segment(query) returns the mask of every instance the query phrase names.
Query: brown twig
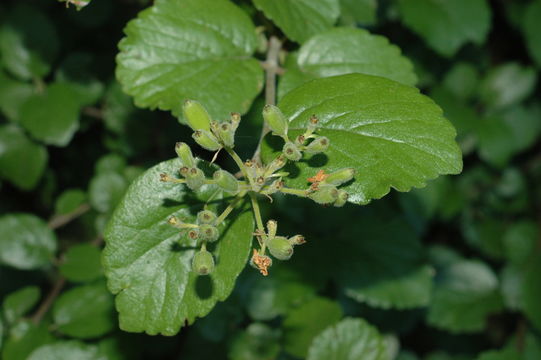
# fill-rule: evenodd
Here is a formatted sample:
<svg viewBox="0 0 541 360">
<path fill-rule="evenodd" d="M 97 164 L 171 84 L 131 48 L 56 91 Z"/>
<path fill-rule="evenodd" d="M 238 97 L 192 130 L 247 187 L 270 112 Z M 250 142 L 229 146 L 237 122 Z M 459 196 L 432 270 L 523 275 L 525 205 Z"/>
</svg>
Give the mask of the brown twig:
<svg viewBox="0 0 541 360">
<path fill-rule="evenodd" d="M 51 290 L 43 302 L 42 302 L 37 310 L 32 317 L 32 321 L 36 324 L 40 322 L 43 317 L 48 311 L 56 298 L 60 293 L 65 284 L 66 281 L 64 277 L 60 277 L 54 284 Z"/>
<path fill-rule="evenodd" d="M 48 223 L 48 227 L 53 230 L 54 230 L 63 226 L 82 215 L 89 211 L 91 207 L 86 203 L 81 205 L 71 212 L 66 214 L 53 216 Z"/>
</svg>

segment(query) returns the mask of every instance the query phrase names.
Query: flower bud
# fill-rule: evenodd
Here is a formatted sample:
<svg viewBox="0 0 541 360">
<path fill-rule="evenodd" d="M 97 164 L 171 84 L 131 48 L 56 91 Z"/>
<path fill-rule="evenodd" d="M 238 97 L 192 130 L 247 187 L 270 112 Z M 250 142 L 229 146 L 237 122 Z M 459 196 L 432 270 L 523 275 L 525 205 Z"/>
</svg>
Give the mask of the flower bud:
<svg viewBox="0 0 541 360">
<path fill-rule="evenodd" d="M 199 233 L 198 229 L 192 229 L 187 232 L 188 238 L 189 238 L 193 240 L 197 240 L 199 237 Z"/>
<path fill-rule="evenodd" d="M 314 201 L 319 204 L 329 204 L 333 203 L 337 200 L 338 196 L 338 189 L 333 185 L 320 185 L 317 190 L 313 192 L 308 194 L 308 197 Z"/>
<path fill-rule="evenodd" d="M 291 245 L 300 245 L 306 243 L 306 241 L 303 235 L 296 235 L 294 236 L 289 238 L 288 241 Z"/>
<path fill-rule="evenodd" d="M 327 184 L 338 186 L 351 180 L 355 174 L 355 169 L 353 168 L 343 168 L 329 174 L 328 175 L 322 183 Z"/>
<path fill-rule="evenodd" d="M 186 180 L 186 184 L 190 189 L 195 191 L 199 189 L 205 182 L 205 177 L 203 172 L 200 168 L 193 167 L 188 170 L 185 176 Z"/>
<path fill-rule="evenodd" d="M 204 224 L 199 227 L 199 236 L 201 240 L 205 241 L 212 242 L 216 241 L 219 237 L 219 233 L 218 229 L 214 226 L 209 224 Z"/>
<path fill-rule="evenodd" d="M 345 205 L 348 199 L 349 195 L 345 190 L 340 189 L 339 191 L 338 189 L 338 196 L 336 200 L 333 205 L 333 206 L 337 207 L 341 207 Z"/>
<path fill-rule="evenodd" d="M 272 174 L 286 165 L 286 160 L 285 156 L 282 154 L 277 157 L 270 163 L 267 166 L 265 173 L 268 176 Z"/>
<path fill-rule="evenodd" d="M 288 125 L 287 121 L 282 113 L 279 108 L 270 104 L 266 104 L 263 109 L 263 117 L 268 126 L 274 134 L 281 136 L 287 136 Z"/>
<path fill-rule="evenodd" d="M 182 142 L 177 142 L 175 146 L 175 150 L 180 159 L 181 159 L 182 165 L 191 168 L 195 166 L 195 159 L 194 159 L 190 148 L 186 143 Z"/>
<path fill-rule="evenodd" d="M 217 170 L 213 176 L 214 182 L 223 190 L 230 193 L 236 194 L 239 189 L 238 180 L 230 173 L 224 170 Z"/>
<path fill-rule="evenodd" d="M 236 112 L 232 112 L 230 115 L 230 119 L 231 127 L 233 130 L 234 131 L 236 131 L 240 123 L 241 117 L 241 115 L 240 114 Z"/>
<path fill-rule="evenodd" d="M 219 139 L 224 146 L 229 148 L 233 148 L 234 146 L 234 138 L 235 132 L 232 128 L 230 123 L 225 122 L 223 123 L 222 123 L 217 126 L 216 133 Z"/>
<path fill-rule="evenodd" d="M 295 144 L 291 142 L 286 142 L 284 146 L 282 151 L 286 158 L 293 161 L 297 161 L 301 159 L 302 155 L 302 154 Z"/>
<path fill-rule="evenodd" d="M 277 221 L 275 220 L 269 220 L 267 223 L 267 227 L 268 237 L 271 238 L 275 237 L 276 236 L 277 228 Z"/>
<path fill-rule="evenodd" d="M 194 100 L 186 100 L 183 105 L 183 114 L 189 125 L 194 131 L 199 130 L 210 131 L 210 127 L 211 117 L 203 106 L 198 102 Z"/>
<path fill-rule="evenodd" d="M 196 130 L 192 135 L 193 139 L 202 147 L 210 151 L 216 151 L 220 149 L 222 147 L 218 141 L 215 136 L 208 131 L 204 130 Z"/>
<path fill-rule="evenodd" d="M 276 258 L 280 260 L 286 260 L 290 259 L 293 253 L 293 247 L 288 241 L 285 237 L 275 237 L 269 239 L 266 243 L 270 253 Z"/>
<path fill-rule="evenodd" d="M 193 271 L 200 275 L 208 275 L 213 271 L 215 266 L 214 259 L 211 253 L 204 249 L 195 253 L 192 262 L 192 267 Z"/>
<path fill-rule="evenodd" d="M 315 154 L 323 152 L 327 150 L 329 146 L 329 142 L 330 143 L 328 138 L 324 136 L 317 136 L 311 143 L 306 146 L 305 151 L 310 154 Z"/>
<path fill-rule="evenodd" d="M 216 217 L 217 217 L 215 213 L 209 210 L 203 210 L 197 213 L 197 224 L 201 225 L 202 224 L 211 224 L 215 221 Z"/>
</svg>

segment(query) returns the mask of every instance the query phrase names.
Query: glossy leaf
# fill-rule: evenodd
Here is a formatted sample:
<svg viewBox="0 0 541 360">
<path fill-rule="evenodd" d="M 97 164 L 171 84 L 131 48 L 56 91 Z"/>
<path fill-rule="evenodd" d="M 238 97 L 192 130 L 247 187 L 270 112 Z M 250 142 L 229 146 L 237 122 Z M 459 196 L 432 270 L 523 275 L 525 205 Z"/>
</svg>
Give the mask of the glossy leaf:
<svg viewBox="0 0 541 360">
<path fill-rule="evenodd" d="M 55 234 L 49 229 L 44 221 L 34 215 L 18 213 L 3 215 L 0 219 L 0 229 L 2 229 L 2 235 L 0 238 L 0 263 L 6 265 L 20 269 L 36 269 L 48 265 L 53 259 L 57 247 Z"/>
<path fill-rule="evenodd" d="M 387 354 L 384 340 L 375 328 L 362 319 L 347 318 L 335 325 L 328 328 L 318 335 L 313 341 L 310 347 L 307 358 L 309 360 L 329 360 L 327 359 L 340 360 L 358 359 L 369 360 L 387 360 Z"/>
<path fill-rule="evenodd" d="M 17 360 L 27 360 L 31 352 L 35 349 L 45 344 L 51 343 L 54 339 L 52 335 L 49 333 L 48 324 L 42 323 L 37 325 L 29 321 L 20 321 L 11 328 L 2 350 L 2 359 Z"/>
<path fill-rule="evenodd" d="M 180 115 L 182 102 L 187 99 L 194 99 L 200 101 L 213 117 L 220 120 L 228 116 L 231 111 L 246 112 L 249 108 L 252 101 L 261 89 L 263 71 L 257 60 L 251 57 L 257 46 L 255 27 L 245 13 L 228 0 L 157 0 L 153 6 L 141 12 L 137 19 L 131 21 L 125 29 L 126 37 L 118 44 L 121 51 L 117 58 L 117 76 L 125 92 L 134 97 L 137 106 L 154 109 L 172 110 L 174 114 Z"/>
<path fill-rule="evenodd" d="M 312 36 L 331 28 L 339 16 L 340 10 L 339 0 L 282 0 L 278 1 L 272 0 L 252 0 L 255 6 L 264 13 L 266 17 L 270 19 L 286 34 L 288 38 L 299 43 L 303 43 Z"/>
<path fill-rule="evenodd" d="M 75 341 L 62 341 L 42 346 L 33 351 L 28 358 L 28 360 L 75 360 L 73 359 L 82 360 L 92 360 L 101 359 L 103 358 L 98 356 L 98 348 L 94 345 L 90 345 Z"/>
<path fill-rule="evenodd" d="M 90 204 L 91 204 L 93 208 L 100 212 L 105 213 L 112 211 L 119 202 L 124 194 L 128 185 L 123 176 L 113 172 L 102 172 L 95 176 L 90 183 L 88 192 Z"/>
<path fill-rule="evenodd" d="M 55 205 L 55 214 L 66 214 L 76 210 L 79 206 L 83 204 L 86 199 L 86 193 L 79 189 L 68 189 L 61 194 L 56 200 Z"/>
<path fill-rule="evenodd" d="M 35 286 L 27 286 L 12 293 L 7 296 L 4 300 L 2 305 L 3 309 L 4 317 L 8 323 L 12 323 L 22 316 L 24 315 L 36 305 L 40 297 L 40 289 Z"/>
<path fill-rule="evenodd" d="M 286 185 L 299 188 L 307 188 L 307 178 L 313 176 L 322 165 L 328 174 L 343 167 L 353 167 L 356 171 L 355 180 L 343 187 L 350 194 L 349 201 L 358 204 L 367 204 L 372 199 L 381 198 L 389 192 L 391 187 L 400 191 L 408 191 L 413 187 L 424 187 L 427 181 L 443 174 L 458 174 L 462 168 L 461 153 L 455 141 L 456 132 L 447 120 L 443 118 L 441 109 L 431 100 L 414 88 L 383 78 L 360 74 L 351 74 L 314 80 L 290 92 L 281 101 L 279 106 L 290 122 L 289 128 L 294 135 L 303 132 L 308 125 L 310 116 L 314 114 L 319 118 L 319 134 L 330 138 L 330 149 L 323 155 L 315 155 L 311 160 L 298 162 L 298 169 L 290 169 L 292 175 L 286 180 Z M 263 154 L 265 162 L 272 158 L 272 152 L 267 145 Z"/>
<path fill-rule="evenodd" d="M 218 301 L 223 301 L 232 291 L 236 278 L 245 265 L 251 248 L 253 225 L 252 215 L 247 212 L 240 214 L 236 211 L 229 215 L 228 226 L 220 227 L 221 237 L 212 251 L 216 260 L 216 268 L 210 276 L 198 277 L 191 269 L 191 261 L 196 248 L 195 242 L 181 235 L 178 230 L 166 223 L 171 214 L 193 222 L 196 213 L 211 195 L 216 202 L 222 197 L 215 185 L 205 185 L 196 195 L 196 200 L 193 193 L 181 185 L 160 182 L 160 173 L 176 174 L 181 165 L 179 159 L 161 163 L 148 170 L 131 185 L 112 217 L 105 234 L 106 246 L 104 251 L 103 262 L 110 290 L 116 295 L 116 306 L 120 316 L 120 327 L 127 331 L 171 335 L 177 333 L 182 325 L 193 323 L 196 318 L 206 315 Z"/>
<path fill-rule="evenodd" d="M 67 279 L 74 282 L 84 282 L 94 280 L 103 275 L 103 272 L 101 264 L 100 251 L 97 247 L 90 244 L 78 244 L 70 247 L 65 254 L 62 262 L 59 268 L 60 273 Z"/>
</svg>

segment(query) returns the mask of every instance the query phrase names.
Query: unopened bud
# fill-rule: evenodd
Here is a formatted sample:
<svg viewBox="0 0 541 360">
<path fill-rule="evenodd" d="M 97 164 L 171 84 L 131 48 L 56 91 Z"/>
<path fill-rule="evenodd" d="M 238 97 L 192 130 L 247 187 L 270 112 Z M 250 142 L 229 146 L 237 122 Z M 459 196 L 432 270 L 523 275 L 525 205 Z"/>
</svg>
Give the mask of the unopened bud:
<svg viewBox="0 0 541 360">
<path fill-rule="evenodd" d="M 216 133 L 219 139 L 225 147 L 232 148 L 234 147 L 234 138 L 235 132 L 229 123 L 225 122 L 223 123 L 222 123 L 217 126 Z"/>
<path fill-rule="evenodd" d="M 183 105 L 183 114 L 189 125 L 194 131 L 199 130 L 210 131 L 210 126 L 211 118 L 206 109 L 198 102 L 194 100 L 186 100 Z"/>
<path fill-rule="evenodd" d="M 311 143 L 306 146 L 305 151 L 310 154 L 315 154 L 323 152 L 327 150 L 329 146 L 329 142 L 330 143 L 328 138 L 324 136 L 320 136 L 316 138 L 311 142 Z"/>
<path fill-rule="evenodd" d="M 348 199 L 349 195 L 345 190 L 340 189 L 339 191 L 338 189 L 338 195 L 336 200 L 333 204 L 333 206 L 337 207 L 341 207 L 345 205 Z"/>
<path fill-rule="evenodd" d="M 206 250 L 202 249 L 202 250 L 195 253 L 192 262 L 192 267 L 193 271 L 200 275 L 208 275 L 213 271 L 215 266 L 214 259 L 211 253 Z"/>
<path fill-rule="evenodd" d="M 212 242 L 216 241 L 219 237 L 219 233 L 218 229 L 214 226 L 209 224 L 204 224 L 199 227 L 199 236 L 201 240 L 205 241 Z"/>
<path fill-rule="evenodd" d="M 197 240 L 199 237 L 199 233 L 198 229 L 192 229 L 188 231 L 187 236 L 192 240 Z"/>
<path fill-rule="evenodd" d="M 238 180 L 230 173 L 224 170 L 217 170 L 213 176 L 214 182 L 223 190 L 230 193 L 236 194 L 239 190 Z"/>
<path fill-rule="evenodd" d="M 300 245 L 306 243 L 306 241 L 303 235 L 296 235 L 294 236 L 289 238 L 288 241 L 291 245 Z"/>
<path fill-rule="evenodd" d="M 275 237 L 276 236 L 277 228 L 277 221 L 273 220 L 269 220 L 267 223 L 267 227 L 268 237 L 271 238 Z"/>
<path fill-rule="evenodd" d="M 241 115 L 240 114 L 236 112 L 232 112 L 230 116 L 231 126 L 234 132 L 235 131 L 236 131 L 240 123 L 241 117 Z"/>
<path fill-rule="evenodd" d="M 222 147 L 218 141 L 215 136 L 208 131 L 204 130 L 196 130 L 192 135 L 193 138 L 199 145 L 207 150 L 212 151 L 216 151 L 220 149 Z"/>
<path fill-rule="evenodd" d="M 286 158 L 293 161 L 297 161 L 301 159 L 302 155 L 302 154 L 295 144 L 291 142 L 286 142 L 284 146 L 282 151 Z"/>
<path fill-rule="evenodd" d="M 349 181 L 354 177 L 355 173 L 355 169 L 353 168 L 343 168 L 329 174 L 328 175 L 322 182 L 322 183 L 327 184 L 338 186 Z"/>
<path fill-rule="evenodd" d="M 280 260 L 286 260 L 290 259 L 294 251 L 293 247 L 285 237 L 275 237 L 269 239 L 266 243 L 270 253 L 276 258 Z"/>
<path fill-rule="evenodd" d="M 308 194 L 308 197 L 317 203 L 322 204 L 330 204 L 335 202 L 338 197 L 338 189 L 333 185 L 320 185 L 317 190 L 313 192 Z"/>
<path fill-rule="evenodd" d="M 203 210 L 197 213 L 197 222 L 199 225 L 204 224 L 212 224 L 216 218 L 216 214 L 213 212 L 209 210 Z"/>
<path fill-rule="evenodd" d="M 287 136 L 288 125 L 287 121 L 285 117 L 278 107 L 267 103 L 263 109 L 263 117 L 268 126 L 274 134 L 281 136 Z"/>
<path fill-rule="evenodd" d="M 269 175 L 273 174 L 275 172 L 285 166 L 286 162 L 286 157 L 282 154 L 281 154 L 270 163 L 267 165 L 266 174 Z"/>
<path fill-rule="evenodd" d="M 190 167 L 190 168 L 195 166 L 195 159 L 194 159 L 190 148 L 186 143 L 182 142 L 177 142 L 175 146 L 175 150 L 177 154 L 181 160 L 183 166 Z"/>
<path fill-rule="evenodd" d="M 186 182 L 186 184 L 190 189 L 195 191 L 199 189 L 205 182 L 205 177 L 203 172 L 200 168 L 192 167 L 194 168 L 190 168 L 185 176 Z"/>
</svg>

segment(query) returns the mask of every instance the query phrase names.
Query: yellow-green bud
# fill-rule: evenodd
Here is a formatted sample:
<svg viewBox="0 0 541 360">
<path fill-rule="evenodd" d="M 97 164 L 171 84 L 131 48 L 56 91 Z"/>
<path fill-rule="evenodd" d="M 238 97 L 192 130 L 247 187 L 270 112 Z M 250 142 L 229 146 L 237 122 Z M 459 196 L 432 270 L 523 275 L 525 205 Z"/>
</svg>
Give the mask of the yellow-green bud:
<svg viewBox="0 0 541 360">
<path fill-rule="evenodd" d="M 349 181 L 354 177 L 355 173 L 355 169 L 353 168 L 343 168 L 329 174 L 328 175 L 322 183 L 327 184 L 329 184 L 338 186 Z"/>
<path fill-rule="evenodd" d="M 218 170 L 214 173 L 213 177 L 215 184 L 219 186 L 223 190 L 227 192 L 236 194 L 239 190 L 238 180 L 230 173 L 224 170 Z"/>
<path fill-rule="evenodd" d="M 318 189 L 313 192 L 308 194 L 308 197 L 317 203 L 322 204 L 329 204 L 333 203 L 337 200 L 338 196 L 338 189 L 333 185 L 320 185 Z"/>
<path fill-rule="evenodd" d="M 183 105 L 183 112 L 184 116 L 187 121 L 189 126 L 194 130 L 201 130 L 210 131 L 210 126 L 211 118 L 206 109 L 198 102 L 194 100 L 186 100 Z"/>
<path fill-rule="evenodd" d="M 230 116 L 231 128 L 232 126 L 233 131 L 236 131 L 240 123 L 241 117 L 241 115 L 240 114 L 236 112 L 232 112 Z"/>
<path fill-rule="evenodd" d="M 195 253 L 192 262 L 192 267 L 193 271 L 199 275 L 207 275 L 211 273 L 214 269 L 215 265 L 214 260 L 212 254 L 204 249 Z"/>
<path fill-rule="evenodd" d="M 195 159 L 194 159 L 190 148 L 186 143 L 182 142 L 177 142 L 175 146 L 175 150 L 180 159 L 181 159 L 182 165 L 190 168 L 195 166 Z"/>
<path fill-rule="evenodd" d="M 205 182 L 205 177 L 203 172 L 200 168 L 193 167 L 188 170 L 185 176 L 186 182 L 186 184 L 190 189 L 195 191 L 199 189 Z M 182 170 L 181 168 L 181 172 L 182 174 Z"/>
<path fill-rule="evenodd" d="M 272 238 L 276 236 L 277 228 L 277 221 L 273 220 L 269 220 L 267 223 L 267 230 L 269 238 Z"/>
<path fill-rule="evenodd" d="M 302 154 L 295 144 L 291 142 L 286 142 L 284 146 L 282 151 L 286 158 L 293 161 L 297 161 L 301 159 L 302 158 Z"/>
<path fill-rule="evenodd" d="M 219 237 L 219 233 L 218 229 L 214 226 L 209 224 L 204 224 L 199 227 L 199 236 L 201 240 L 205 241 L 212 242 L 216 241 Z"/>
<path fill-rule="evenodd" d="M 225 122 L 220 124 L 219 124 L 216 129 L 216 133 L 219 139 L 224 146 L 229 148 L 233 148 L 234 146 L 234 138 L 235 132 L 232 128 L 230 123 Z"/>
<path fill-rule="evenodd" d="M 268 176 L 285 166 L 286 162 L 286 157 L 282 154 L 281 154 L 270 163 L 267 166 L 267 168 L 265 172 Z"/>
<path fill-rule="evenodd" d="M 310 154 L 315 154 L 323 152 L 327 150 L 329 146 L 329 142 L 330 143 L 328 138 L 324 136 L 320 136 L 316 138 L 311 142 L 311 143 L 306 146 L 305 151 Z"/>
<path fill-rule="evenodd" d="M 267 240 L 267 246 L 271 255 L 280 260 L 286 260 L 290 259 L 293 253 L 293 247 L 285 237 L 275 237 Z"/>
<path fill-rule="evenodd" d="M 215 213 L 209 210 L 201 210 L 197 215 L 197 222 L 199 225 L 204 224 L 211 224 L 215 221 L 216 217 L 217 217 Z"/>
<path fill-rule="evenodd" d="M 287 121 L 282 113 L 279 108 L 271 104 L 267 104 L 263 109 L 263 117 L 268 126 L 274 134 L 281 136 L 286 136 L 288 129 L 288 125 Z"/>
<path fill-rule="evenodd" d="M 341 207 L 345 205 L 348 199 L 349 195 L 345 190 L 340 189 L 339 191 L 338 189 L 338 196 L 336 200 L 333 205 L 336 207 Z"/>
<path fill-rule="evenodd" d="M 207 150 L 211 151 L 215 151 L 219 150 L 222 146 L 221 145 L 218 141 L 215 136 L 208 131 L 204 130 L 198 130 L 193 133 L 192 137 L 199 145 Z"/>
<path fill-rule="evenodd" d="M 296 235 L 294 236 L 289 238 L 288 241 L 291 245 L 300 245 L 306 243 L 306 241 L 303 235 Z"/>
</svg>

